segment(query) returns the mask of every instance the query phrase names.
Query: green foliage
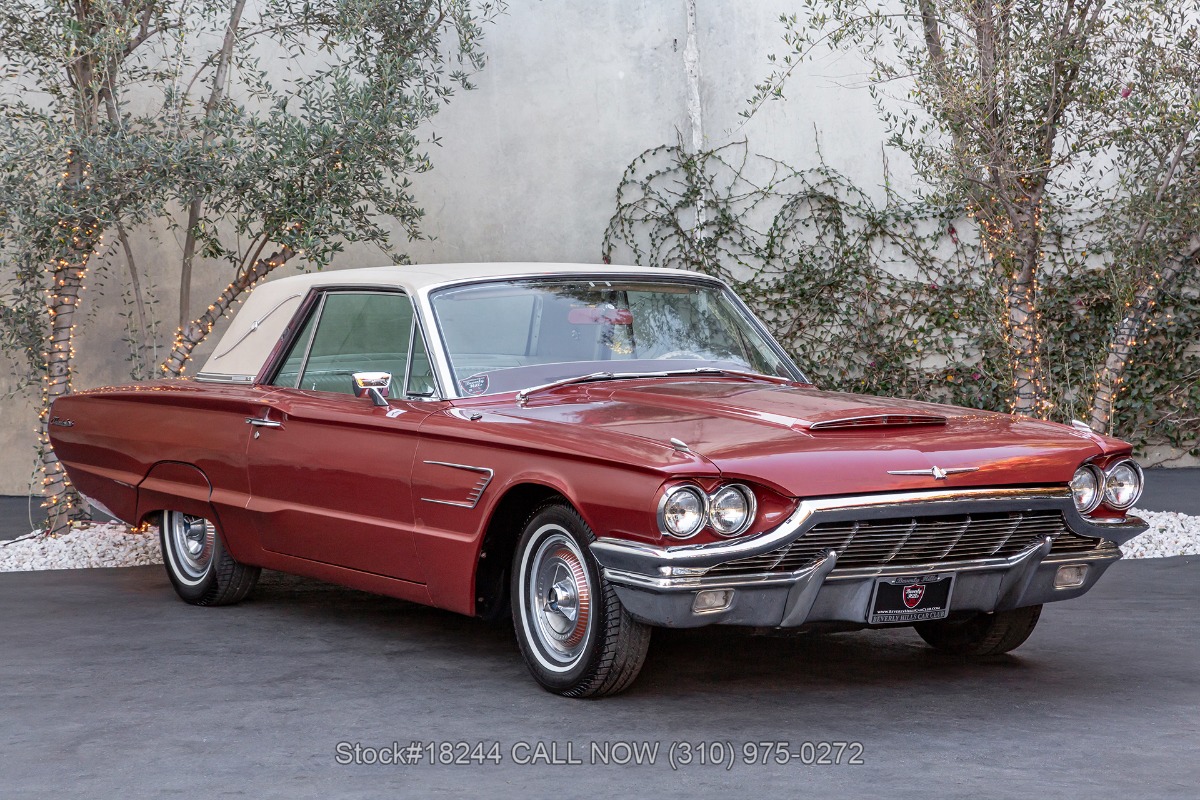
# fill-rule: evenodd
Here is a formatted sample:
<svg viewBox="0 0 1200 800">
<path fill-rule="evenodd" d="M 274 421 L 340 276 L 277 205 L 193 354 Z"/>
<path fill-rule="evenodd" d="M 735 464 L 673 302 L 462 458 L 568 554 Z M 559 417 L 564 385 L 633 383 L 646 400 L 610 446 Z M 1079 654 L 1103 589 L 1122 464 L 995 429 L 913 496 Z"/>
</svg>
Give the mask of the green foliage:
<svg viewBox="0 0 1200 800">
<path fill-rule="evenodd" d="M 471 89 L 470 76 L 483 66 L 481 25 L 503 10 L 503 3 L 462 0 L 270 0 L 257 23 L 246 23 L 233 64 L 233 80 L 252 98 L 243 104 L 227 98 L 217 112 L 205 114 L 191 95 L 169 93 L 166 102 L 193 116 L 191 129 L 211 136 L 211 144 L 197 168 L 181 175 L 180 201 L 204 198 L 204 214 L 193 231 L 205 256 L 226 258 L 235 267 L 244 267 L 249 252 L 245 244 L 268 242 L 303 253 L 309 266 L 322 268 L 348 242 L 369 242 L 392 254 L 387 221 L 398 221 L 410 237 L 418 236 L 422 211 L 410 191 L 409 175 L 430 169 L 425 140 L 419 129 L 460 89 Z M 275 50 L 308 58 L 303 64 L 261 65 L 260 53 Z M 443 40 L 447 33 L 457 46 L 447 47 Z"/>
<path fill-rule="evenodd" d="M 887 193 L 878 203 L 826 165 L 800 171 L 773 159 L 750 155 L 744 143 L 694 155 L 675 145 L 647 150 L 629 165 L 617 192 L 617 209 L 604 236 L 604 259 L 695 270 L 727 279 L 816 383 L 829 389 L 925 399 L 987 409 L 1007 410 L 1011 395 L 1011 368 L 1004 336 L 1003 297 L 980 264 L 985 262 L 984 250 L 962 208 L 930 201 L 906 202 Z M 1119 288 L 1129 281 L 1118 268 L 1086 265 L 1088 253 L 1079 246 L 1097 222 L 1080 220 L 1074 229 L 1048 231 L 1050 265 L 1041 284 L 1042 359 L 1047 365 L 1047 390 L 1052 417 L 1064 422 L 1087 414 L 1094 375 L 1115 320 L 1125 308 Z M 1138 344 L 1117 412 L 1116 431 L 1141 446 L 1164 444 L 1200 452 L 1200 421 L 1193 410 L 1200 407 L 1200 281 L 1191 281 L 1163 298 L 1151 328 Z"/>
<path fill-rule="evenodd" d="M 11 0 L 0 13 L 0 189 L 0 323 L 0 348 L 20 359 L 18 374 L 24 383 L 35 381 L 43 366 L 49 262 L 62 246 L 59 221 L 93 220 L 111 243 L 118 223 L 128 231 L 165 224 L 183 236 L 189 227 L 179 210 L 200 199 L 200 216 L 190 228 L 199 255 L 226 260 L 237 277 L 261 253 L 284 247 L 301 253 L 307 268 L 324 267 L 348 242 L 368 242 L 392 253 L 389 222 L 397 221 L 410 238 L 418 236 L 422 212 L 406 176 L 429 169 L 426 149 L 437 140 L 419 131 L 483 65 L 482 26 L 503 10 L 503 0 L 266 0 L 235 16 L 240 0 Z M 121 249 L 100 247 L 91 268 L 111 271 L 122 263 Z M 226 73 L 220 73 L 222 39 L 233 19 L 239 19 Z M 120 295 L 135 291 L 113 271 L 106 282 Z M 159 324 L 153 319 L 131 341 L 156 334 Z M 70 161 L 82 165 L 81 175 L 66 175 Z"/>
</svg>

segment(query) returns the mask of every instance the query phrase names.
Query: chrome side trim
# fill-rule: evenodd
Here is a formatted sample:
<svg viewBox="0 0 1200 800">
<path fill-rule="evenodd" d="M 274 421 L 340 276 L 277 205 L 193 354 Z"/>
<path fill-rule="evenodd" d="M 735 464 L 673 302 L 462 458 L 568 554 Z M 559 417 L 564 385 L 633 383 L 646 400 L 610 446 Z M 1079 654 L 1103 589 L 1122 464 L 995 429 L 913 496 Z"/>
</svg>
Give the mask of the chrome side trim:
<svg viewBox="0 0 1200 800">
<path fill-rule="evenodd" d="M 431 503 L 471 509 L 476 507 L 484 492 L 494 477 L 494 471 L 489 468 L 430 460 L 426 460 L 422 463 L 435 466 L 441 466 L 478 473 L 483 475 L 469 493 L 466 501 L 456 501 L 442 500 L 422 497 L 423 501 Z"/>
<path fill-rule="evenodd" d="M 670 575 L 673 568 L 707 568 L 723 562 L 767 553 L 798 538 L 822 518 L 852 519 L 860 515 L 878 517 L 890 514 L 911 514 L 919 506 L 920 513 L 933 515 L 966 511 L 970 508 L 1005 510 L 1020 506 L 1030 509 L 1053 509 L 1062 511 L 1068 529 L 1079 535 L 1109 540 L 1121 545 L 1147 528 L 1143 520 L 1134 516 L 1114 525 L 1097 525 L 1081 516 L 1075 507 L 1069 488 L 1063 487 L 1039 488 L 950 489 L 802 500 L 789 518 L 772 530 L 752 536 L 721 542 L 666 547 L 605 537 L 591 543 L 592 552 L 603 567 L 619 570 Z"/>
</svg>

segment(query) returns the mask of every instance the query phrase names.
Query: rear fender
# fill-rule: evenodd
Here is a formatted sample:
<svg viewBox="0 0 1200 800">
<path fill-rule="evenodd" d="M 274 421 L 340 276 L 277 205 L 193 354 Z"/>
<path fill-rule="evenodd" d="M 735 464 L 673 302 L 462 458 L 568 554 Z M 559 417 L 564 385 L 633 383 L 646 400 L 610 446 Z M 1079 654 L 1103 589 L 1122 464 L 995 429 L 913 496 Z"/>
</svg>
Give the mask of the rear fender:
<svg viewBox="0 0 1200 800">
<path fill-rule="evenodd" d="M 235 559 L 241 561 L 246 554 L 240 552 L 242 548 L 226 534 L 220 519 L 211 501 L 212 489 L 211 483 L 203 472 L 193 465 L 181 462 L 164 461 L 154 465 L 139 484 L 137 491 L 137 520 L 143 523 L 163 510 L 172 510 L 195 516 L 200 516 L 210 520 L 221 534 L 226 548 Z"/>
</svg>

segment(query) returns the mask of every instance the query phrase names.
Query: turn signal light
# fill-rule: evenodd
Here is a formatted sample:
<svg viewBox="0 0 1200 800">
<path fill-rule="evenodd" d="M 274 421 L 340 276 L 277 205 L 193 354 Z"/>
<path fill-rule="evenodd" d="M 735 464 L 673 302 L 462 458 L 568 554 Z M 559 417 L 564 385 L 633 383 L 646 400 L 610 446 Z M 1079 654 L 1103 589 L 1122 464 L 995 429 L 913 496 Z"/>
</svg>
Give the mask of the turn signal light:
<svg viewBox="0 0 1200 800">
<path fill-rule="evenodd" d="M 1053 586 L 1057 589 L 1074 588 L 1083 585 L 1088 572 L 1088 565 L 1072 565 L 1060 567 L 1056 572 Z"/>
<path fill-rule="evenodd" d="M 711 589 L 698 592 L 693 604 L 693 612 L 699 614 L 726 610 L 731 604 L 734 594 L 734 589 Z"/>
</svg>

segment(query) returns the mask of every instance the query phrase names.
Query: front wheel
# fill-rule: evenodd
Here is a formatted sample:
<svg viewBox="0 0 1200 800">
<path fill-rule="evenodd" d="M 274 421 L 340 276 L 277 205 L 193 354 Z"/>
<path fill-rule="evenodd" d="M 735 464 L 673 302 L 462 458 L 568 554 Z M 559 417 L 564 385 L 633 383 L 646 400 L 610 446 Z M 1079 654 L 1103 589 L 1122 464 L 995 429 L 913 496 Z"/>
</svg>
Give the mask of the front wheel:
<svg viewBox="0 0 1200 800">
<path fill-rule="evenodd" d="M 957 655 L 973 657 L 991 656 L 1006 653 L 1016 648 L 1026 641 L 1033 631 L 1040 616 L 1042 605 L 1035 605 L 1005 611 L 977 614 L 962 620 L 944 620 L 919 623 L 914 626 L 917 633 L 934 648 Z"/>
<path fill-rule="evenodd" d="M 234 559 L 225 548 L 223 540 L 213 523 L 205 518 L 169 510 L 162 513 L 160 535 L 164 564 L 171 582 L 180 598 L 191 604 L 209 606 L 233 604 L 243 600 L 254 587 L 261 572 L 260 568 L 242 564 Z"/>
<path fill-rule="evenodd" d="M 621 692 L 634 681 L 645 659 L 651 628 L 633 619 L 622 606 L 613 588 L 603 577 L 587 546 L 594 538 L 588 526 L 571 506 L 555 501 L 536 510 L 527 521 L 515 552 L 512 574 L 513 619 L 520 648 L 533 677 L 547 690 L 567 697 L 596 697 Z"/>
</svg>

